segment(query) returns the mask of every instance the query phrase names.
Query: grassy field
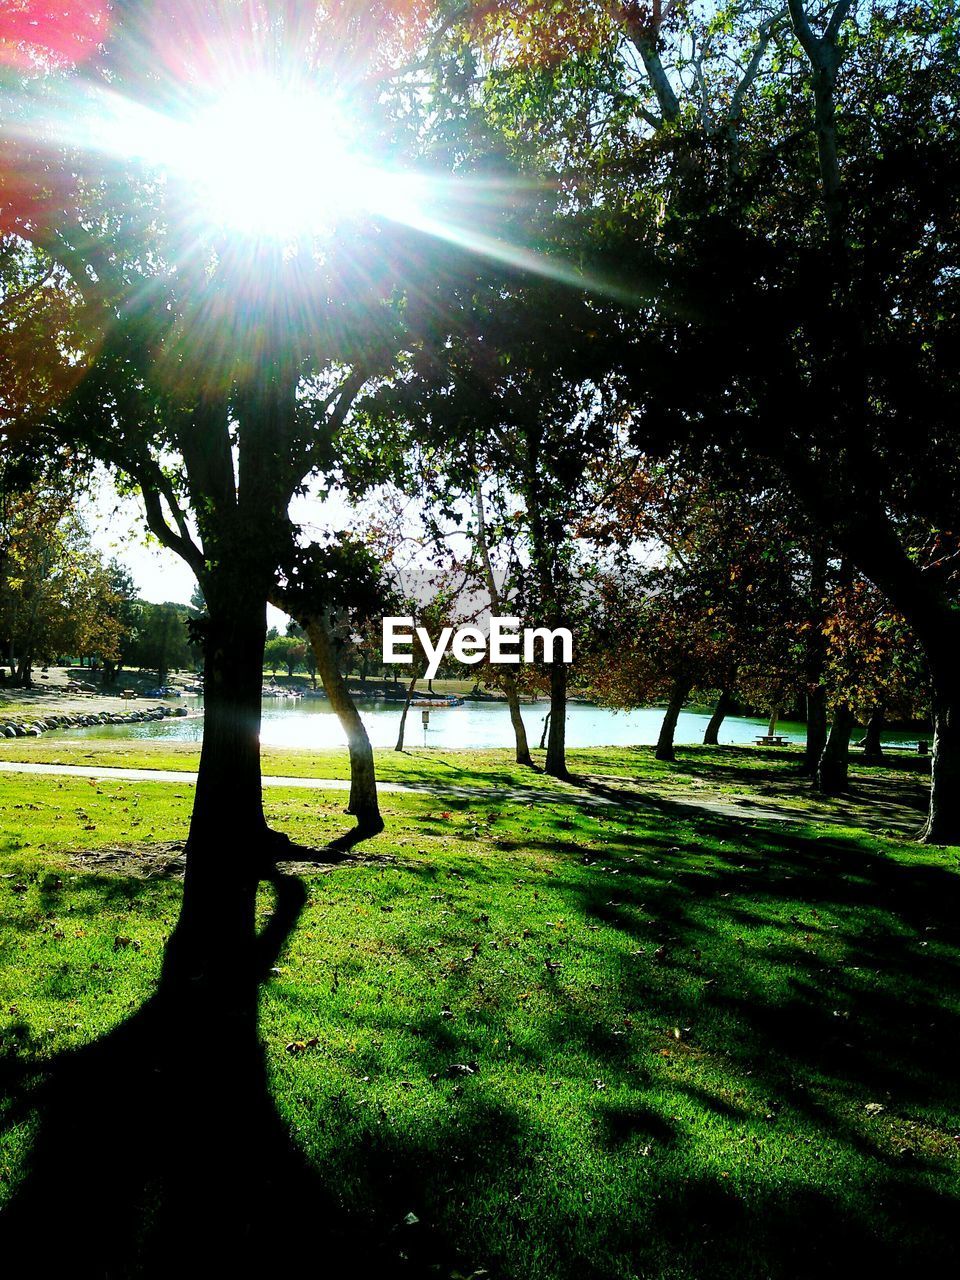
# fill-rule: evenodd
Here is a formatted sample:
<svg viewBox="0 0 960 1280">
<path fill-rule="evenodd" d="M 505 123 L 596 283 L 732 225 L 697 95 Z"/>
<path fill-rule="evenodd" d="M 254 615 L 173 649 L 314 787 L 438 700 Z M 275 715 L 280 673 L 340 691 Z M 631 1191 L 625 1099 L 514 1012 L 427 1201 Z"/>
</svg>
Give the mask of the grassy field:
<svg viewBox="0 0 960 1280">
<path fill-rule="evenodd" d="M 386 1234 L 411 1213 L 472 1269 L 509 1280 L 824 1276 L 947 1266 L 955 1255 L 960 1114 L 956 1066 L 960 1024 L 960 849 L 928 849 L 881 832 L 916 807 L 923 781 L 912 768 L 859 771 L 851 809 L 806 801 L 794 775 L 795 756 L 750 750 L 683 751 L 676 766 L 658 765 L 646 749 L 571 753 L 581 790 L 522 773 L 500 752 L 380 755 L 381 776 L 439 788 L 452 784 L 489 791 L 383 795 L 387 832 L 363 845 L 356 860 L 307 872 L 309 903 L 261 998 L 261 1025 L 275 1105 L 335 1202 Z M 187 786 L 0 774 L 0 1045 L 4 1058 L 37 1064 L 104 1035 L 138 1009 L 153 989 L 179 898 L 179 881 L 156 847 L 184 837 L 192 794 Z M 41 740 L 2 743 L 0 757 L 189 768 L 190 747 Z M 343 794 L 272 788 L 265 793 L 270 820 L 300 843 L 319 847 L 344 829 Z M 40 1108 L 12 1118 L 0 1146 L 0 1197 L 13 1197 L 26 1179 Z M 269 752 L 268 772 L 344 777 L 341 754 Z M 782 794 L 791 822 L 755 821 L 725 811 L 723 801 L 748 796 L 767 808 Z M 866 826 L 867 800 L 881 816 Z"/>
</svg>

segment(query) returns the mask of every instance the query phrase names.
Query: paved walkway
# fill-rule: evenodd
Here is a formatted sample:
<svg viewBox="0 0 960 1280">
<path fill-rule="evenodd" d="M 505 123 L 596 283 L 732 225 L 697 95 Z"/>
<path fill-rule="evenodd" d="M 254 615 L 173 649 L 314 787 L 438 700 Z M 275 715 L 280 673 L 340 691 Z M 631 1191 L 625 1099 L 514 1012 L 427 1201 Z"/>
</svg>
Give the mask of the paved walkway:
<svg viewBox="0 0 960 1280">
<path fill-rule="evenodd" d="M 572 783 L 561 784 L 554 789 L 538 787 L 510 787 L 431 782 L 377 782 L 379 793 L 416 794 L 490 802 L 516 801 L 522 803 L 576 803 L 580 808 L 602 810 L 619 807 L 651 807 L 673 812 L 694 811 L 715 817 L 782 822 L 804 820 L 798 815 L 757 802 L 754 797 L 696 797 L 687 794 L 671 796 L 648 791 L 629 790 L 623 787 L 623 780 L 610 778 L 603 781 L 620 785 L 589 790 Z M 0 772 L 69 776 L 108 781 L 136 781 L 196 785 L 196 772 L 170 770 L 0 761 Z M 262 786 L 349 792 L 350 780 L 342 779 L 262 775 Z"/>
<path fill-rule="evenodd" d="M 196 785 L 197 772 L 153 769 L 0 761 L 0 771 L 5 772 L 70 776 L 110 781 L 115 780 L 172 783 Z M 264 775 L 261 780 L 264 787 L 275 786 L 342 791 L 351 789 L 348 779 L 332 779 L 272 776 Z M 387 792 L 410 792 L 424 789 L 401 784 L 378 782 L 378 789 Z"/>
</svg>

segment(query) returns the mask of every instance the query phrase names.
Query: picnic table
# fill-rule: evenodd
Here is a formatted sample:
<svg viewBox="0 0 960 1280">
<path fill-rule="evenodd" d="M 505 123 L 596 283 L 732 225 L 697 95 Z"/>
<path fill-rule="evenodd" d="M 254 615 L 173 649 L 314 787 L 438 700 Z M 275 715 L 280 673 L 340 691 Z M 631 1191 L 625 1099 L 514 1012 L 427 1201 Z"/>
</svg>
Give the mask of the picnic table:
<svg viewBox="0 0 960 1280">
<path fill-rule="evenodd" d="M 768 734 L 757 737 L 755 741 L 757 745 L 782 745 L 786 744 L 788 740 L 785 736 L 776 734 Z"/>
</svg>

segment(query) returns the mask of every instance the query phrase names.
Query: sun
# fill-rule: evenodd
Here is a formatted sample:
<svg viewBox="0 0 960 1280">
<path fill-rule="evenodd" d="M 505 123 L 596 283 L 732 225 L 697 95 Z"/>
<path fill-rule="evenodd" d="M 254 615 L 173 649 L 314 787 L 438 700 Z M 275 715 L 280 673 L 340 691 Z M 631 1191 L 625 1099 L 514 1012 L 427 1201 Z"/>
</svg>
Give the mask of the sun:
<svg viewBox="0 0 960 1280">
<path fill-rule="evenodd" d="M 281 240 L 320 234 L 340 217 L 369 207 L 379 198 L 377 172 L 361 153 L 358 127 L 339 102 L 308 86 L 261 79 L 224 91 L 182 124 L 176 156 L 169 157 L 175 178 L 199 220 L 240 235 Z"/>
</svg>

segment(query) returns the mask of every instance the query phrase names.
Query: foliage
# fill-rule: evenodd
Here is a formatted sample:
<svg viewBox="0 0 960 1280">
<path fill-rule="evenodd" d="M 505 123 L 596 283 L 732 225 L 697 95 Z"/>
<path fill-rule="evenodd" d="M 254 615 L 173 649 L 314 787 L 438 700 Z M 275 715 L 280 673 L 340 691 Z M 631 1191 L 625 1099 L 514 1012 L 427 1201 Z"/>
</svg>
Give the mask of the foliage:
<svg viewBox="0 0 960 1280">
<path fill-rule="evenodd" d="M 110 661 L 117 660 L 124 631 L 115 571 L 93 550 L 87 530 L 73 511 L 75 487 L 62 481 L 56 484 L 44 483 L 23 493 L 6 495 L 0 555 L 0 632 L 17 658 L 16 678 L 19 683 L 29 685 L 33 663 L 67 656 L 96 657 Z"/>
<path fill-rule="evenodd" d="M 170 602 L 160 603 L 137 601 L 132 605 L 130 629 L 122 648 L 124 665 L 157 671 L 157 683 L 163 685 L 170 670 L 196 667 L 198 659 L 197 648 L 191 639 L 189 623 L 194 615 L 190 607 Z"/>
<path fill-rule="evenodd" d="M 264 650 L 263 667 L 276 675 L 277 669 L 286 669 L 288 676 L 292 678 L 296 670 L 304 664 L 309 647 L 302 638 L 287 635 L 275 637 L 267 641 Z"/>
</svg>

